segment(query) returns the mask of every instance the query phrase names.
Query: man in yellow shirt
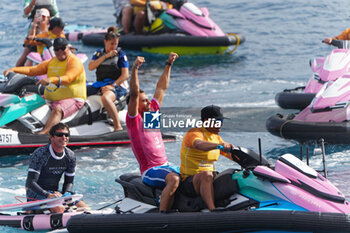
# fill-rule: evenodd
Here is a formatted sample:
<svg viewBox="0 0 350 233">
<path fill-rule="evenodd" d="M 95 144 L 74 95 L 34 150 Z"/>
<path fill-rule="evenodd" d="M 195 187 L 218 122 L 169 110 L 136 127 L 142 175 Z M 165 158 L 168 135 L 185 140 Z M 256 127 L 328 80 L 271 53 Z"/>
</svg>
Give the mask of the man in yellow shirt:
<svg viewBox="0 0 350 233">
<path fill-rule="evenodd" d="M 235 147 L 232 144 L 225 142 L 219 135 L 224 117 L 219 106 L 211 105 L 201 109 L 201 119 L 204 125 L 200 128 L 194 128 L 189 130 L 184 136 L 181 149 L 181 161 L 180 172 L 182 181 L 179 188 L 182 193 L 188 196 L 193 197 L 200 195 L 210 211 L 215 210 L 214 197 L 214 190 L 213 185 L 214 177 L 213 173 L 214 169 L 214 162 L 218 160 L 220 154 L 232 160 L 231 155 L 226 153 Z M 217 148 L 223 147 L 222 152 Z"/>
<path fill-rule="evenodd" d="M 6 77 L 10 71 L 23 74 L 30 76 L 35 76 L 47 74 L 47 78 L 40 79 L 37 83 L 46 86 L 44 94 L 46 100 L 50 103 L 51 113 L 43 130 L 38 133 L 41 134 L 48 134 L 52 126 L 58 123 L 63 119 L 71 115 L 77 111 L 83 106 L 86 99 L 86 74 L 82 63 L 79 58 L 72 54 L 68 45 L 68 41 L 64 38 L 55 38 L 53 45 L 55 53 L 55 57 L 36 66 L 26 67 L 14 67 L 3 72 Z"/>
</svg>

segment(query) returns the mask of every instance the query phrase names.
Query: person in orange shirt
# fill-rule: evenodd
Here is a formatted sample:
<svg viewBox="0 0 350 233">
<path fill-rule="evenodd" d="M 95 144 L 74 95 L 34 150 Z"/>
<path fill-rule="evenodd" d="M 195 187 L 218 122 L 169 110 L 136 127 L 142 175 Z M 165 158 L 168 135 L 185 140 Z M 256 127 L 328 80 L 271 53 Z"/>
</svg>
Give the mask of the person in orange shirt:
<svg viewBox="0 0 350 233">
<path fill-rule="evenodd" d="M 332 40 L 336 39 L 341 40 L 350 40 L 350 28 L 348 28 L 339 35 L 337 37 L 327 38 L 324 39 L 323 42 L 328 44 L 330 45 L 332 41 Z"/>
<path fill-rule="evenodd" d="M 63 32 L 65 24 L 61 18 L 54 18 L 49 21 L 49 26 L 48 31 L 46 31 L 36 35 L 35 38 L 48 38 L 53 40 L 54 39 L 61 37 L 61 38 L 65 38 L 65 36 Z M 37 47 L 37 52 L 41 54 L 42 56 L 45 45 L 43 43 L 35 41 L 35 40 L 29 38 L 24 41 L 25 44 L 36 45 Z"/>
<path fill-rule="evenodd" d="M 86 76 L 83 64 L 78 57 L 73 54 L 68 46 L 68 41 L 64 38 L 59 37 L 55 39 L 53 45 L 54 47 L 55 57 L 40 64 L 35 66 L 15 67 L 4 71 L 4 76 L 7 76 L 10 71 L 23 74 L 30 76 L 34 76 L 47 74 L 47 78 L 40 79 L 37 83 L 46 86 L 44 94 L 46 100 L 50 103 L 50 107 L 52 110 L 50 115 L 43 130 L 38 133 L 41 134 L 48 134 L 52 126 L 58 123 L 63 119 L 71 115 L 77 111 L 83 106 L 86 99 Z"/>
<path fill-rule="evenodd" d="M 214 190 L 213 186 L 214 176 L 214 162 L 218 160 L 220 154 L 232 160 L 231 156 L 228 152 L 234 148 L 234 145 L 226 142 L 219 135 L 224 117 L 219 106 L 211 105 L 201 109 L 201 119 L 203 123 L 202 127 L 190 129 L 184 136 L 181 148 L 181 165 L 180 167 L 181 181 L 179 189 L 184 195 L 191 197 L 201 196 L 210 211 L 215 210 L 214 197 Z M 223 147 L 222 151 L 218 150 L 221 145 Z"/>
</svg>

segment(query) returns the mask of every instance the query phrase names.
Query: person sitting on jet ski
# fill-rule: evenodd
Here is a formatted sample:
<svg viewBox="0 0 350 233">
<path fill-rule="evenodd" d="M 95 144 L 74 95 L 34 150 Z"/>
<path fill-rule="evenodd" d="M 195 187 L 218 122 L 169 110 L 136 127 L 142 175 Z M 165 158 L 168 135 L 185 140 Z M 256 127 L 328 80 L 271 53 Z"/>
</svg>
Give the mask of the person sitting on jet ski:
<svg viewBox="0 0 350 233">
<path fill-rule="evenodd" d="M 35 37 L 42 38 L 48 38 L 52 40 L 53 40 L 60 37 L 65 38 L 65 36 L 63 32 L 65 25 L 65 24 L 61 18 L 54 18 L 49 21 L 49 26 L 48 31 L 46 31 L 36 35 Z M 33 45 L 37 45 L 37 52 L 41 54 L 42 56 L 45 45 L 43 43 L 33 40 L 33 38 L 27 38 L 24 43 L 27 44 Z"/>
<path fill-rule="evenodd" d="M 73 54 L 68 46 L 68 41 L 64 38 L 59 37 L 55 39 L 53 45 L 54 47 L 55 57 L 49 60 L 47 60 L 35 66 L 15 67 L 4 71 L 4 76 L 7 76 L 9 72 L 21 73 L 30 76 L 35 76 L 47 74 L 47 78 L 40 79 L 37 83 L 46 86 L 44 94 L 46 100 L 50 103 L 51 113 L 43 130 L 38 133 L 41 134 L 48 134 L 52 126 L 58 123 L 63 119 L 73 114 L 81 108 L 83 107 L 86 99 L 86 76 L 83 64 L 80 59 Z"/>
<path fill-rule="evenodd" d="M 350 28 L 348 28 L 339 35 L 335 37 L 329 38 L 325 38 L 323 41 L 323 42 L 328 44 L 330 45 L 333 39 L 334 41 L 334 39 L 341 40 L 350 40 Z"/>
<path fill-rule="evenodd" d="M 177 189 L 180 180 L 178 167 L 170 166 L 166 155 L 162 136 L 160 131 L 152 129 L 150 130 L 143 128 L 144 122 L 144 113 L 151 111 L 159 114 L 159 110 L 163 100 L 164 94 L 169 84 L 171 67 L 174 61 L 178 58 L 177 54 L 171 52 L 165 66 L 164 70 L 157 83 L 155 92 L 152 100 L 150 101 L 144 92 L 139 88 L 138 71 L 139 67 L 146 61 L 143 57 L 137 57 L 132 68 L 132 72 L 130 82 L 130 92 L 128 100 L 127 98 L 128 108 L 128 113 L 126 117 L 126 122 L 128 134 L 131 141 L 131 146 L 134 154 L 139 164 L 143 182 L 151 187 L 164 188 L 162 192 L 159 208 L 160 212 L 170 210 L 173 204 L 175 192 Z"/>
<path fill-rule="evenodd" d="M 69 131 L 69 127 L 63 123 L 59 123 L 50 128 L 50 143 L 35 150 L 30 156 L 28 173 L 26 181 L 26 194 L 28 201 L 39 200 L 50 198 L 60 197 L 67 192 L 72 193 L 73 182 L 75 173 L 76 163 L 76 158 L 73 151 L 66 147 L 69 141 L 70 132 Z M 65 206 L 58 206 L 50 209 L 51 212 L 65 212 Z M 81 200 L 76 203 L 76 207 L 87 209 L 91 208 Z M 59 182 L 64 173 L 64 181 L 61 193 L 58 191 L 59 187 Z"/>
<path fill-rule="evenodd" d="M 93 95 L 100 91 L 102 94 L 101 99 L 104 107 L 113 121 L 114 131 L 118 131 L 123 129 L 120 122 L 117 109 L 114 102 L 122 96 L 126 96 L 128 86 L 127 81 L 129 74 L 129 64 L 125 52 L 118 48 L 119 39 L 120 35 L 117 31 L 117 27 L 109 27 L 104 39 L 105 47 L 96 51 L 93 55 L 88 67 L 90 71 L 96 69 L 97 82 L 87 87 L 88 95 Z"/>
<path fill-rule="evenodd" d="M 182 180 L 179 187 L 179 191 L 185 195 L 191 197 L 201 196 L 210 211 L 215 210 L 214 197 L 214 190 L 213 186 L 214 176 L 214 162 L 218 160 L 220 154 L 232 160 L 231 156 L 227 153 L 234 148 L 234 145 L 226 142 L 218 135 L 221 129 L 224 117 L 219 106 L 211 105 L 201 109 L 201 119 L 204 125 L 200 128 L 194 128 L 189 130 L 184 136 L 181 149 L 181 162 L 180 171 Z M 224 147 L 222 151 L 219 150 L 220 146 Z"/>
<path fill-rule="evenodd" d="M 158 10 L 171 8 L 171 4 L 167 3 L 166 2 L 165 0 L 161 1 L 157 0 L 145 1 L 147 0 L 130 0 L 130 4 L 126 4 L 121 12 L 122 13 L 121 20 L 123 28 L 123 30 L 125 34 L 129 34 L 131 30 L 130 28 L 133 20 L 134 20 L 133 24 L 135 32 L 135 34 L 139 34 L 137 35 L 143 34 L 143 27 L 145 26 L 146 20 L 146 5 L 147 1 L 150 5 L 151 10 Z"/>
</svg>

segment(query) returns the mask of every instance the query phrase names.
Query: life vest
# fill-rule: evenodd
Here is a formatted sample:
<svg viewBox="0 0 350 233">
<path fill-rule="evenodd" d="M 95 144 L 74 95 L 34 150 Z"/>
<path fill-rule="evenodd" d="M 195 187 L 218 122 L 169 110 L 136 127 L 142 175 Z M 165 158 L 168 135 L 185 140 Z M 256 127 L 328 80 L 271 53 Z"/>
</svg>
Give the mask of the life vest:
<svg viewBox="0 0 350 233">
<path fill-rule="evenodd" d="M 97 81 L 103 81 L 108 78 L 109 79 L 116 80 L 120 77 L 121 73 L 121 70 L 118 65 L 119 56 L 118 55 L 111 58 L 109 58 L 104 61 L 97 67 L 96 72 Z M 104 55 L 107 52 L 105 50 L 101 51 L 101 52 L 99 57 Z M 118 53 L 119 53 L 121 49 L 119 48 L 117 48 Z"/>
<path fill-rule="evenodd" d="M 35 4 L 34 8 L 28 18 L 31 19 L 33 19 L 36 13 L 37 8 L 38 9 L 45 8 L 49 11 L 51 17 L 52 17 L 56 14 L 55 13 L 54 9 L 51 3 L 51 0 L 37 0 Z"/>
</svg>

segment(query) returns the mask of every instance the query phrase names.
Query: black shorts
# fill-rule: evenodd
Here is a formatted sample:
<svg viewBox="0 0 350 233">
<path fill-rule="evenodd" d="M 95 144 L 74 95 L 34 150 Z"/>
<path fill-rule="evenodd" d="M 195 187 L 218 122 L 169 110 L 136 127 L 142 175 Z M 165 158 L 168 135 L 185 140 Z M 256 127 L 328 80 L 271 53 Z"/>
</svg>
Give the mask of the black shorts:
<svg viewBox="0 0 350 233">
<path fill-rule="evenodd" d="M 179 188 L 178 188 L 180 192 L 186 196 L 191 197 L 196 197 L 201 195 L 199 194 L 197 194 L 194 188 L 193 181 L 194 175 L 187 177 L 185 180 L 180 182 Z M 218 172 L 216 171 L 212 171 L 214 179 L 218 174 Z"/>
<path fill-rule="evenodd" d="M 193 181 L 194 175 L 187 177 L 185 180 L 181 181 L 178 188 L 180 192 L 186 196 L 191 197 L 195 197 L 200 195 L 198 194 L 197 194 L 194 188 Z"/>
</svg>

